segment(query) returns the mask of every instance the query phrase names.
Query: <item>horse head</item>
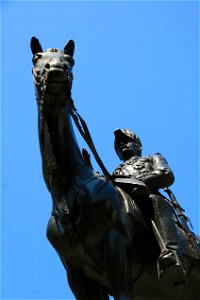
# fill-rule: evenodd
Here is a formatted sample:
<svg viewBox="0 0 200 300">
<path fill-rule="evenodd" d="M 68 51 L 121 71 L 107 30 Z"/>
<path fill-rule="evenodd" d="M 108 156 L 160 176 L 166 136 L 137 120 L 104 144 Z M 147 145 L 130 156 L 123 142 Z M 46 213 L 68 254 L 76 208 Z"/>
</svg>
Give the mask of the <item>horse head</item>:
<svg viewBox="0 0 200 300">
<path fill-rule="evenodd" d="M 34 37 L 32 37 L 30 46 L 33 54 L 33 58 L 32 60 L 34 66 L 32 70 L 35 85 L 37 101 L 41 104 L 54 104 L 51 102 L 55 102 L 55 96 L 57 97 L 56 104 L 59 104 L 58 95 L 61 102 L 66 101 L 66 98 L 69 98 L 71 94 L 72 83 L 73 79 L 73 75 L 72 71 L 74 64 L 73 53 L 74 55 L 74 41 L 70 40 L 65 46 L 63 51 L 56 48 L 51 48 L 43 52 L 42 48 L 38 39 Z"/>
</svg>

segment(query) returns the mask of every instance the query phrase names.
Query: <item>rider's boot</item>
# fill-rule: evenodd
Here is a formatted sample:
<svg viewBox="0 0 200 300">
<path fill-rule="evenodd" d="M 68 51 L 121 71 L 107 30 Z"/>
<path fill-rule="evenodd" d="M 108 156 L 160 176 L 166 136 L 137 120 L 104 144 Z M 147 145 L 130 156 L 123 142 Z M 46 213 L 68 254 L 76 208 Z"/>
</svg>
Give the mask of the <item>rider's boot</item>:
<svg viewBox="0 0 200 300">
<path fill-rule="evenodd" d="M 183 266 L 183 261 L 180 254 L 177 250 L 168 249 L 160 253 L 160 255 L 158 261 L 158 271 L 159 279 L 172 282 L 176 285 L 182 285 L 186 283 L 186 274 L 185 270 Z"/>
<path fill-rule="evenodd" d="M 184 263 L 179 239 L 174 221 L 173 215 L 173 211 L 170 204 L 165 199 L 158 195 L 151 196 L 154 210 L 154 223 L 157 229 L 157 235 L 154 230 L 154 232 L 159 245 L 161 250 L 161 253 L 158 259 L 158 275 L 159 279 L 160 279 L 172 282 L 176 285 L 185 284 L 186 280 L 186 273 L 184 267 Z"/>
</svg>

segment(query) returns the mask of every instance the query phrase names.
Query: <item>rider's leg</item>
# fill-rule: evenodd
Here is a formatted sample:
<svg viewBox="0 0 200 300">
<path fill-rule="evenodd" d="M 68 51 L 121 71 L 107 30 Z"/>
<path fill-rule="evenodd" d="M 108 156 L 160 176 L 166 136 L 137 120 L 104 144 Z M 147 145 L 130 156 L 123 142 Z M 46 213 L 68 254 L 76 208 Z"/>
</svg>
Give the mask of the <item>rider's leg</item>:
<svg viewBox="0 0 200 300">
<path fill-rule="evenodd" d="M 167 270 L 174 273 L 174 281 L 177 283 L 185 281 L 185 273 L 183 265 L 183 261 L 182 250 L 174 221 L 172 209 L 170 205 L 165 199 L 158 195 L 151 195 L 150 198 L 151 198 L 154 210 L 154 214 L 153 218 L 158 232 L 159 238 L 156 236 L 157 240 L 160 238 L 161 241 L 158 241 L 158 243 L 163 243 L 167 249 L 161 249 L 161 253 L 158 261 L 158 265 L 160 272 L 159 276 L 160 274 L 163 278 L 168 273 L 164 271 Z M 171 274 L 171 279 L 173 280 L 172 276 Z"/>
<path fill-rule="evenodd" d="M 127 253 L 126 247 L 123 239 L 119 231 L 115 229 L 112 229 L 107 233 L 104 245 L 104 263 L 107 277 L 110 284 L 112 288 L 115 300 L 132 300 L 131 294 L 130 281 L 128 268 Z"/>
</svg>

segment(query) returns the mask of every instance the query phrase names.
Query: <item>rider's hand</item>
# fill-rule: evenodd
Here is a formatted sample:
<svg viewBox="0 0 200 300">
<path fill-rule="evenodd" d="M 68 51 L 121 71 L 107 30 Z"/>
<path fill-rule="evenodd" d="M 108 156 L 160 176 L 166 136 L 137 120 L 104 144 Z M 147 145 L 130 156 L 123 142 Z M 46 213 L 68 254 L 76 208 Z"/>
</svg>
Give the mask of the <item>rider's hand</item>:
<svg viewBox="0 0 200 300">
<path fill-rule="evenodd" d="M 147 186 L 145 187 L 134 187 L 131 194 L 134 196 L 132 197 L 139 198 L 144 198 L 149 197 L 150 193 L 150 192 Z"/>
</svg>

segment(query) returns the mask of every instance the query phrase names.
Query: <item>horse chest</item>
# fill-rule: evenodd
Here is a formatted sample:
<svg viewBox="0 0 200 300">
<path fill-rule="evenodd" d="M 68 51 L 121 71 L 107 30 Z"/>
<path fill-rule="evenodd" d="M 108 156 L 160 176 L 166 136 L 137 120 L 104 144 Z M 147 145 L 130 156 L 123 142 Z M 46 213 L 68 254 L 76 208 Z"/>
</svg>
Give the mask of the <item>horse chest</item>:
<svg viewBox="0 0 200 300">
<path fill-rule="evenodd" d="M 106 285 L 107 283 L 105 280 L 104 272 L 100 266 L 99 267 L 98 259 L 93 253 L 88 245 L 84 242 L 79 237 L 75 232 L 71 230 L 70 226 L 67 228 L 65 228 L 65 231 L 61 232 L 52 216 L 49 220 L 47 228 L 47 237 L 49 241 L 58 253 L 60 257 L 62 262 L 66 268 L 70 266 L 73 266 L 85 272 L 88 276 L 92 276 L 96 278 L 100 282 Z"/>
<path fill-rule="evenodd" d="M 59 254 L 67 259 L 73 257 L 75 252 L 74 252 L 77 247 L 77 237 L 71 227 L 70 223 L 69 223 L 64 226 L 58 221 L 55 220 L 55 218 L 51 216 L 48 223 L 47 230 L 46 234 L 49 241 Z"/>
</svg>

